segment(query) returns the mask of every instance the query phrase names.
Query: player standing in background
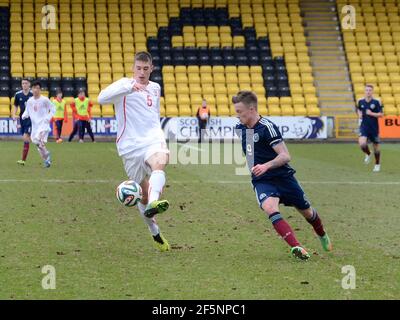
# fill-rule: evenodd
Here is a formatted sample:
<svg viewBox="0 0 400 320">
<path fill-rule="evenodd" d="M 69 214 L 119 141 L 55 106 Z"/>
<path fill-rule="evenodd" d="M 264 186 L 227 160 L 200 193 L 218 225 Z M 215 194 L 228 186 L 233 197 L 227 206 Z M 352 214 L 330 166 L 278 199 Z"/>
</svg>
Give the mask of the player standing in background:
<svg viewBox="0 0 400 320">
<path fill-rule="evenodd" d="M 44 162 L 44 167 L 48 168 L 51 164 L 51 156 L 45 145 L 47 142 L 48 135 L 51 130 L 50 126 L 50 122 L 55 112 L 55 107 L 47 97 L 41 95 L 41 87 L 40 82 L 34 82 L 32 85 L 32 90 L 33 96 L 28 100 L 26 104 L 26 108 L 22 116 L 22 119 L 30 118 L 32 123 L 31 141 L 36 144 L 40 155 Z"/>
<path fill-rule="evenodd" d="M 118 152 L 121 157 L 127 174 L 130 179 L 139 183 L 143 191 L 143 197 L 138 206 L 139 211 L 148 227 L 156 247 L 161 251 L 170 251 L 170 246 L 167 241 L 162 235 L 155 219 L 154 215 L 165 212 L 169 207 L 169 201 L 160 199 L 166 180 L 164 170 L 169 160 L 169 153 L 160 122 L 160 85 L 149 80 L 153 67 L 151 54 L 144 52 L 140 52 L 135 55 L 133 70 L 134 78 L 123 78 L 115 82 L 100 92 L 98 99 L 99 104 L 114 103 L 118 129 L 117 140 L 116 140 Z"/>
<path fill-rule="evenodd" d="M 16 117 L 18 106 L 20 109 L 20 121 L 19 125 L 21 129 L 21 132 L 23 136 L 24 145 L 23 146 L 22 159 L 16 162 L 21 165 L 25 165 L 25 161 L 26 161 L 29 150 L 29 146 L 31 130 L 31 120 L 28 118 L 24 120 L 22 119 L 22 115 L 25 111 L 26 103 L 31 96 L 33 95 L 30 89 L 30 81 L 27 79 L 22 79 L 21 83 L 22 89 L 15 94 L 14 101 L 14 105 L 12 109 L 12 117 L 14 121 L 17 121 L 17 115 Z"/>
<path fill-rule="evenodd" d="M 90 123 L 91 117 L 91 109 L 93 105 L 89 98 L 85 96 L 85 92 L 82 88 L 78 93 L 78 97 L 74 99 L 74 103 L 71 103 L 71 107 L 75 116 L 78 120 L 78 126 L 79 142 L 83 144 L 84 140 L 85 129 L 86 129 L 92 141 L 95 142 L 94 136 L 92 130 Z M 74 127 L 74 131 L 70 135 L 69 141 L 71 141 L 73 137 L 76 132 Z"/>
<path fill-rule="evenodd" d="M 279 211 L 279 204 L 282 203 L 288 206 L 294 206 L 312 226 L 318 236 L 325 251 L 332 251 L 332 244 L 324 229 L 317 211 L 311 206 L 298 182 L 294 176 L 295 170 L 287 164 L 291 159 L 289 152 L 276 125 L 259 115 L 257 107 L 257 97 L 252 91 L 241 91 L 232 98 L 240 122 L 236 127 L 236 131 L 242 142 L 242 147 L 252 174 L 252 182 L 260 208 L 266 212 L 276 231 L 291 247 L 291 254 L 295 257 L 304 260 L 309 259 L 310 255 L 300 244 L 290 226 L 283 218 Z"/>
<path fill-rule="evenodd" d="M 53 119 L 56 126 L 57 133 L 56 142 L 61 144 L 63 140 L 61 138 L 63 123 L 67 123 L 68 121 L 68 112 L 66 106 L 66 102 L 64 98 L 63 100 L 63 94 L 61 90 L 62 89 L 57 89 L 56 93 L 56 97 L 52 98 L 51 100 L 54 105 L 56 109 L 55 115 L 54 115 Z"/>
<path fill-rule="evenodd" d="M 358 100 L 357 107 L 357 113 L 361 122 L 359 130 L 360 130 L 359 137 L 358 141 L 361 149 L 365 154 L 364 164 L 369 164 L 370 160 L 371 153 L 368 144 L 369 141 L 372 142 L 374 151 L 375 160 L 375 164 L 373 172 L 380 172 L 380 148 L 379 127 L 378 118 L 383 116 L 383 107 L 381 104 L 380 100 L 373 98 L 373 86 L 369 84 L 365 88 L 365 98 Z"/>
</svg>

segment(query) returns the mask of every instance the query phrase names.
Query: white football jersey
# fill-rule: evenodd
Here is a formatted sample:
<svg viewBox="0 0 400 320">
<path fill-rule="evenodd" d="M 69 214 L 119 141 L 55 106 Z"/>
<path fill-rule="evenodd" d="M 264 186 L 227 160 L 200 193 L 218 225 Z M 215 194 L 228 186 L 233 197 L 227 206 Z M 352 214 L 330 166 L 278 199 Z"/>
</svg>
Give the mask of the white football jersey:
<svg viewBox="0 0 400 320">
<path fill-rule="evenodd" d="M 160 85 L 151 81 L 143 91 L 133 91 L 133 86 L 136 81 L 132 78 L 122 78 L 101 91 L 98 97 L 98 102 L 101 104 L 113 103 L 115 110 L 118 127 L 116 140 L 118 152 L 120 156 L 154 143 L 165 142 L 164 134 L 161 128 L 160 119 L 160 98 L 161 90 Z"/>
<path fill-rule="evenodd" d="M 43 132 L 50 132 L 51 130 L 50 126 L 50 122 L 55 112 L 55 107 L 52 103 L 48 98 L 44 96 L 40 96 L 39 98 L 32 97 L 28 99 L 26 104 L 26 108 L 22 116 L 22 119 L 31 118 L 32 127 L 31 136 L 34 137 Z"/>
</svg>

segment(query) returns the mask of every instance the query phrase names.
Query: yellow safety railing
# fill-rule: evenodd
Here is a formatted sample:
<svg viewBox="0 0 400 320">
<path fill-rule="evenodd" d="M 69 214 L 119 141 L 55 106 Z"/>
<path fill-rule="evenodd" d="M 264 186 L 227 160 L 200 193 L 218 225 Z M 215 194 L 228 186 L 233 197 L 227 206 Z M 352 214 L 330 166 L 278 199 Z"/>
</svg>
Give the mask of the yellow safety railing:
<svg viewBox="0 0 400 320">
<path fill-rule="evenodd" d="M 336 138 L 344 138 L 353 139 L 357 137 L 358 136 L 359 128 L 359 118 L 355 115 L 338 115 L 336 116 L 335 117 L 335 130 Z"/>
</svg>

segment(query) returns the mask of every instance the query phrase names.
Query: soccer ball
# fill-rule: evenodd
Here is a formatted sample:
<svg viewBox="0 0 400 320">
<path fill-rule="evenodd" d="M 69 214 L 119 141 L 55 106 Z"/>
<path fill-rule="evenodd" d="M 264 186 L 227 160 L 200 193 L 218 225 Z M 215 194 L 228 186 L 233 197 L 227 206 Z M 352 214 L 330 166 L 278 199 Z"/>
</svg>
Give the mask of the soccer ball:
<svg viewBox="0 0 400 320">
<path fill-rule="evenodd" d="M 142 198 L 142 189 L 140 185 L 136 182 L 131 180 L 128 180 L 123 182 L 117 187 L 116 192 L 116 196 L 119 202 L 125 206 L 130 207 L 132 207 L 136 205 Z"/>
</svg>

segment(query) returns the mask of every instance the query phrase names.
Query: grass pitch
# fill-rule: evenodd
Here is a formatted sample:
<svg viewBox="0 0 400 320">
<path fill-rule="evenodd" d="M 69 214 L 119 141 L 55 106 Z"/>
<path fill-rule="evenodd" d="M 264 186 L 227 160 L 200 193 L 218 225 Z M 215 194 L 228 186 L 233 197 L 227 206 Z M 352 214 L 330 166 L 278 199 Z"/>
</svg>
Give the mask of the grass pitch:
<svg viewBox="0 0 400 320">
<path fill-rule="evenodd" d="M 399 251 L 400 209 L 400 146 L 395 144 L 382 144 L 382 173 L 372 173 L 372 165 L 363 165 L 363 156 L 355 144 L 289 144 L 297 176 L 312 203 L 318 210 L 334 244 L 334 252 L 324 253 L 310 226 L 294 209 L 283 207 L 281 211 L 291 224 L 301 242 L 312 254 L 310 261 L 304 263 L 290 258 L 287 245 L 278 238 L 270 223 L 258 206 L 247 176 L 236 176 L 234 165 L 169 165 L 167 169 L 167 185 L 164 195 L 171 203 L 170 211 L 157 218 L 163 233 L 172 245 L 173 251 L 162 254 L 153 248 L 150 235 L 136 208 L 127 209 L 118 203 L 114 194 L 116 185 L 127 178 L 113 143 L 58 144 L 48 143 L 55 162 L 50 169 L 42 169 L 40 158 L 32 144 L 26 167 L 20 167 L 15 163 L 20 157 L 23 142 L 0 142 L 0 299 L 400 299 L 400 255 Z M 42 268 L 47 264 L 56 268 L 56 290 L 42 289 Z M 346 265 L 353 265 L 356 271 L 356 289 L 342 289 L 342 268 Z"/>
</svg>

